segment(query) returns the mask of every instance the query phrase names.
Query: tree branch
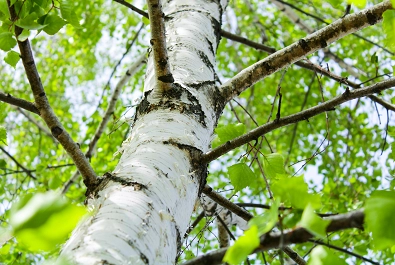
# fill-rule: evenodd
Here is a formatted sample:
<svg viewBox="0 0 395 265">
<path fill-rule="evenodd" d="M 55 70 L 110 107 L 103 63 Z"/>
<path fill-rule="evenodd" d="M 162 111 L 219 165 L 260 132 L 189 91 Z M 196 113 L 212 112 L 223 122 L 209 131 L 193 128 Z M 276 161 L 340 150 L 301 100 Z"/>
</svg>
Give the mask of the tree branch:
<svg viewBox="0 0 395 265">
<path fill-rule="evenodd" d="M 310 70 L 328 77 L 338 82 L 349 86 L 355 89 L 360 89 L 362 84 L 357 84 L 353 82 L 349 81 L 343 77 L 339 76 L 324 68 L 319 65 L 313 63 L 309 61 L 298 61 L 294 65 Z M 256 49 L 264 51 L 270 54 L 276 52 L 276 49 L 256 42 L 254 42 L 245 38 L 231 33 L 223 30 L 221 30 L 221 35 L 226 38 L 246 45 Z M 374 95 L 370 95 L 369 98 L 382 106 L 387 109 L 395 112 L 395 105 L 388 102 Z"/>
<path fill-rule="evenodd" d="M 58 119 L 51 107 L 45 93 L 34 59 L 29 40 L 22 41 L 18 41 L 21 57 L 25 70 L 28 79 L 35 99 L 36 106 L 39 111 L 40 115 L 50 129 L 52 134 L 61 144 L 72 159 L 81 173 L 84 179 L 84 182 L 88 189 L 96 185 L 96 174 L 77 144 L 72 139 Z M 11 21 L 14 22 L 17 20 L 17 16 L 13 5 L 12 7 L 9 0 L 7 0 L 11 17 Z M 22 31 L 22 29 L 15 25 L 15 35 L 18 37 Z"/>
<path fill-rule="evenodd" d="M 137 13 L 143 16 L 144 17 L 148 18 L 148 13 L 145 12 L 131 4 L 125 1 L 121 0 L 112 0 L 118 3 L 127 7 Z"/>
<path fill-rule="evenodd" d="M 32 103 L 28 101 L 18 98 L 16 98 L 12 96 L 8 93 L 7 94 L 3 92 L 0 91 L 0 100 L 4 102 L 21 108 L 36 114 L 39 115 L 40 115 L 40 113 L 36 106 Z"/>
<path fill-rule="evenodd" d="M 166 47 L 165 27 L 164 22 L 164 14 L 161 8 L 160 0 L 147 0 L 148 12 L 150 20 L 151 38 L 150 42 L 152 46 L 154 63 L 154 67 L 155 73 L 157 80 L 157 85 L 160 92 L 168 91 L 171 87 L 171 84 L 175 81 L 170 71 L 170 65 L 169 65 Z"/>
<path fill-rule="evenodd" d="M 219 89 L 223 97 L 228 101 L 265 77 L 274 73 L 312 53 L 330 44 L 347 35 L 366 27 L 377 23 L 381 21 L 383 12 L 393 7 L 388 0 L 379 4 L 343 18 L 306 37 L 252 65 L 242 71 L 222 85 Z"/>
<path fill-rule="evenodd" d="M 347 87 L 346 91 L 343 94 L 336 97 L 321 104 L 291 115 L 279 119 L 265 124 L 256 128 L 248 133 L 234 139 L 208 152 L 201 157 L 201 163 L 207 163 L 216 159 L 222 155 L 235 148 L 254 140 L 263 135 L 274 130 L 303 120 L 307 120 L 312 117 L 324 112 L 334 110 L 336 106 L 348 101 L 358 98 L 370 95 L 374 93 L 378 93 L 384 90 L 395 86 L 395 78 L 391 78 L 367 87 L 350 91 Z"/>
<path fill-rule="evenodd" d="M 254 252 L 265 251 L 278 248 L 282 245 L 283 246 L 307 242 L 314 236 L 304 228 L 299 227 L 292 230 L 286 231 L 283 233 L 269 233 L 265 234 L 260 237 L 260 246 L 254 250 Z M 325 219 L 331 221 L 326 230 L 327 233 L 353 228 L 363 229 L 364 218 L 364 214 L 362 210 L 356 211 L 331 217 Z M 222 260 L 228 248 L 223 248 L 209 253 L 183 263 L 183 265 L 198 265 L 209 264 L 213 265 L 222 263 Z"/>
</svg>

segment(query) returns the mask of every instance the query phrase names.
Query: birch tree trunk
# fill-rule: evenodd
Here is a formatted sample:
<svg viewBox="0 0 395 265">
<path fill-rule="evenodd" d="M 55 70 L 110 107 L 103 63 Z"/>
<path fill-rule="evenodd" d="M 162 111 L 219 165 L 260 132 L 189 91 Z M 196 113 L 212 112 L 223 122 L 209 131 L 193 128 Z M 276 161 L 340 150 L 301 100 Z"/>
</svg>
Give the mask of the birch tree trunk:
<svg viewBox="0 0 395 265">
<path fill-rule="evenodd" d="M 215 86 L 215 54 L 219 39 L 222 11 L 225 7 L 227 1 L 195 1 L 178 0 L 163 3 L 168 53 L 171 71 L 175 81 L 170 90 L 161 93 L 156 88 L 157 82 L 154 71 L 152 55 L 148 60 L 143 99 L 137 109 L 131 133 L 127 140 L 123 143 L 120 151 L 122 155 L 116 169 L 103 180 L 98 191 L 88 200 L 88 206 L 94 213 L 78 226 L 62 250 L 62 255 L 79 264 L 174 264 L 191 216 L 195 203 L 206 177 L 206 165 L 199 163 L 198 157 L 209 150 L 213 131 L 224 104 Z"/>
</svg>

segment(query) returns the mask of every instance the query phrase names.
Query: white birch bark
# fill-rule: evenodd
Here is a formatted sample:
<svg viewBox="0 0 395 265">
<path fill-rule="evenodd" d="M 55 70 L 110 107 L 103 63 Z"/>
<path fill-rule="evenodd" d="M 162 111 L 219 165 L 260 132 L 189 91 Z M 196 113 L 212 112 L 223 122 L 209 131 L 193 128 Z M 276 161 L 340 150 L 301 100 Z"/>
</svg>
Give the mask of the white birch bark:
<svg viewBox="0 0 395 265">
<path fill-rule="evenodd" d="M 148 61 L 144 97 L 137 110 L 131 134 L 121 147 L 122 156 L 111 178 L 107 178 L 97 196 L 88 200 L 88 205 L 94 213 L 77 227 L 60 254 L 78 264 L 174 264 L 198 194 L 201 178 L 205 177 L 205 165 L 201 165 L 194 158 L 208 151 L 214 127 L 223 105 L 216 105 L 215 76 L 214 70 L 216 49 L 219 39 L 219 33 L 222 11 L 225 7 L 225 0 L 220 5 L 212 1 L 196 0 L 179 0 L 168 3 L 163 2 L 163 11 L 166 16 L 166 32 L 169 61 L 175 82 L 172 89 L 162 94 L 156 90 L 152 55 Z"/>
</svg>

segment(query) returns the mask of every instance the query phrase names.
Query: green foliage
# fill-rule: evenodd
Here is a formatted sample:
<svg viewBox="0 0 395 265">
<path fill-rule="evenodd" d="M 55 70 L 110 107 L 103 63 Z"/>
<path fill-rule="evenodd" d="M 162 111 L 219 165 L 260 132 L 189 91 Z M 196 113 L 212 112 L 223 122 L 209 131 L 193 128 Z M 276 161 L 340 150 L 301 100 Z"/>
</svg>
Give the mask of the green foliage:
<svg viewBox="0 0 395 265">
<path fill-rule="evenodd" d="M 234 244 L 228 249 L 222 261 L 232 264 L 240 264 L 244 260 L 245 260 L 248 255 L 251 254 L 254 249 L 258 247 L 260 242 L 259 240 L 258 227 L 253 225 L 240 237 L 236 240 Z"/>
<path fill-rule="evenodd" d="M 15 68 L 17 64 L 20 59 L 20 54 L 14 51 L 9 51 L 6 56 L 5 55 L 4 61 L 10 65 L 14 68 Z"/>
<path fill-rule="evenodd" d="M 229 178 L 236 191 L 238 191 L 248 186 L 252 186 L 255 183 L 256 177 L 253 171 L 244 163 L 238 163 L 229 167 L 228 170 Z"/>
<path fill-rule="evenodd" d="M 229 124 L 225 126 L 218 126 L 215 130 L 216 133 L 218 138 L 214 141 L 213 145 L 214 147 L 224 143 L 233 139 L 245 133 L 246 129 L 245 125 L 241 123 L 236 123 L 238 124 Z"/>
<path fill-rule="evenodd" d="M 289 205 L 298 209 L 304 209 L 309 204 L 315 209 L 321 206 L 320 200 L 320 196 L 317 194 L 313 194 L 308 192 L 308 186 L 304 180 L 303 176 L 297 177 L 293 177 L 283 176 L 277 180 L 271 187 L 275 197 L 281 198 L 281 201 Z"/>
<path fill-rule="evenodd" d="M 395 51 L 395 10 L 388 10 L 383 13 L 383 28 L 385 35 L 386 33 L 386 38 L 385 42 L 388 47 L 394 51 Z M 394 7 L 394 3 L 392 3 L 393 5 Z"/>
<path fill-rule="evenodd" d="M 7 132 L 5 127 L 4 126 L 0 126 L 0 142 L 1 142 L 5 145 L 7 145 Z"/>
<path fill-rule="evenodd" d="M 278 218 L 278 208 L 280 205 L 280 201 L 276 200 L 271 206 L 270 210 L 269 211 L 257 216 L 253 217 L 249 222 L 250 227 L 255 226 L 258 228 L 258 234 L 261 235 L 268 232 L 274 227 L 277 222 Z"/>
<path fill-rule="evenodd" d="M 322 246 L 318 246 L 312 250 L 311 257 L 308 262 L 308 265 L 323 265 L 330 264 L 343 265 L 347 265 L 346 261 L 338 257 L 338 256 L 334 251 L 330 250 L 328 250 Z"/>
<path fill-rule="evenodd" d="M 353 4 L 359 8 L 361 9 L 365 7 L 366 6 L 367 0 L 348 0 L 349 5 L 350 4 Z"/>
<path fill-rule="evenodd" d="M 263 156 L 263 168 L 265 173 L 267 177 L 271 178 L 275 178 L 278 174 L 285 174 L 284 163 L 284 159 L 282 155 L 277 153 L 273 153 L 268 155 Z"/>
<path fill-rule="evenodd" d="M 368 231 L 372 232 L 373 238 L 372 242 L 375 248 L 380 250 L 391 247 L 395 246 L 395 228 L 393 225 L 395 221 L 395 191 L 376 191 L 366 200 L 365 207 L 365 216 L 366 224 Z"/>
<path fill-rule="evenodd" d="M 309 232 L 318 237 L 325 238 L 326 236 L 326 229 L 330 222 L 329 220 L 324 220 L 314 213 L 314 208 L 309 203 L 304 210 L 303 212 L 301 222 L 300 220 L 299 225 L 303 227 L 309 231 Z"/>
<path fill-rule="evenodd" d="M 29 194 L 25 195 L 18 203 L 14 205 L 10 212 L 10 224 L 12 227 L 14 235 L 20 244 L 24 245 L 31 251 L 53 250 L 57 244 L 64 242 L 70 232 L 72 231 L 79 220 L 87 211 L 82 207 L 71 204 L 65 199 L 55 192 L 46 192 L 48 193 Z"/>
<path fill-rule="evenodd" d="M 8 51 L 12 49 L 16 44 L 17 43 L 15 39 L 11 33 L 7 32 L 2 32 L 4 33 L 0 33 L 0 49 L 4 51 Z"/>
</svg>

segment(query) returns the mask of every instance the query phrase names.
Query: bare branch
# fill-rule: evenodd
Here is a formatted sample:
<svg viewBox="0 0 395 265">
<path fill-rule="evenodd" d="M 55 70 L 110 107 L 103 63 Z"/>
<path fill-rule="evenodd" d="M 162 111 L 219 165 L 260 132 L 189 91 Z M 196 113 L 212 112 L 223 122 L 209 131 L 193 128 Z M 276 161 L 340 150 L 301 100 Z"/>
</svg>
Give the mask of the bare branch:
<svg viewBox="0 0 395 265">
<path fill-rule="evenodd" d="M 388 0 L 357 13 L 353 14 L 340 19 L 320 30 L 269 56 L 245 69 L 229 80 L 219 88 L 223 97 L 228 101 L 246 89 L 267 76 L 272 74 L 301 59 L 306 56 L 334 42 L 343 37 L 366 27 L 377 23 L 381 21 L 383 12 L 393 7 Z"/>
<path fill-rule="evenodd" d="M 378 93 L 384 90 L 395 86 L 395 78 L 391 78 L 367 87 L 350 91 L 347 87 L 346 91 L 343 94 L 336 97 L 321 104 L 302 111 L 265 124 L 253 130 L 248 133 L 234 139 L 208 152 L 201 157 L 201 163 L 207 163 L 216 159 L 227 152 L 233 149 L 256 139 L 261 136 L 278 128 L 304 120 L 306 120 L 319 114 L 328 111 L 334 110 L 336 106 L 348 101 L 358 98 L 370 95 L 374 93 Z"/>
<path fill-rule="evenodd" d="M 32 103 L 28 101 L 18 98 L 16 98 L 12 96 L 8 93 L 7 94 L 3 92 L 0 91 L 0 100 L 4 102 L 21 108 L 36 114 L 39 115 L 40 115 L 40 113 L 36 106 Z"/>
<path fill-rule="evenodd" d="M 18 41 L 21 57 L 25 70 L 28 79 L 35 99 L 36 106 L 39 111 L 40 115 L 50 129 L 52 134 L 61 144 L 72 159 L 83 176 L 85 185 L 89 188 L 95 186 L 96 182 L 96 174 L 77 144 L 72 139 L 58 119 L 51 107 L 45 93 L 34 59 L 29 40 L 22 41 Z M 11 19 L 14 23 L 17 19 L 17 16 L 15 12 L 14 6 L 10 6 L 10 1 L 7 0 L 11 16 Z M 16 36 L 20 36 L 22 29 L 15 25 L 15 32 Z"/>
<path fill-rule="evenodd" d="M 278 248 L 280 247 L 280 242 L 284 245 L 294 244 L 307 242 L 314 236 L 301 226 L 292 230 L 286 231 L 283 234 L 279 233 L 268 233 L 261 236 L 260 241 L 260 246 L 253 252 L 265 251 Z M 356 211 L 331 217 L 325 219 L 331 221 L 326 230 L 326 232 L 334 232 L 352 228 L 363 229 L 364 218 L 364 214 L 362 210 Z M 183 265 L 198 265 L 209 264 L 213 265 L 222 263 L 222 260 L 228 248 L 222 248 L 220 249 L 200 256 L 196 258 L 183 263 Z"/>
<path fill-rule="evenodd" d="M 157 85 L 160 92 L 166 91 L 170 89 L 174 79 L 170 71 L 170 65 L 169 65 L 166 47 L 165 27 L 164 22 L 164 13 L 162 12 L 161 5 L 159 0 L 148 0 L 147 3 L 150 20 L 151 38 L 150 42 L 152 46 L 154 63 L 155 74 L 157 79 Z"/>
</svg>

